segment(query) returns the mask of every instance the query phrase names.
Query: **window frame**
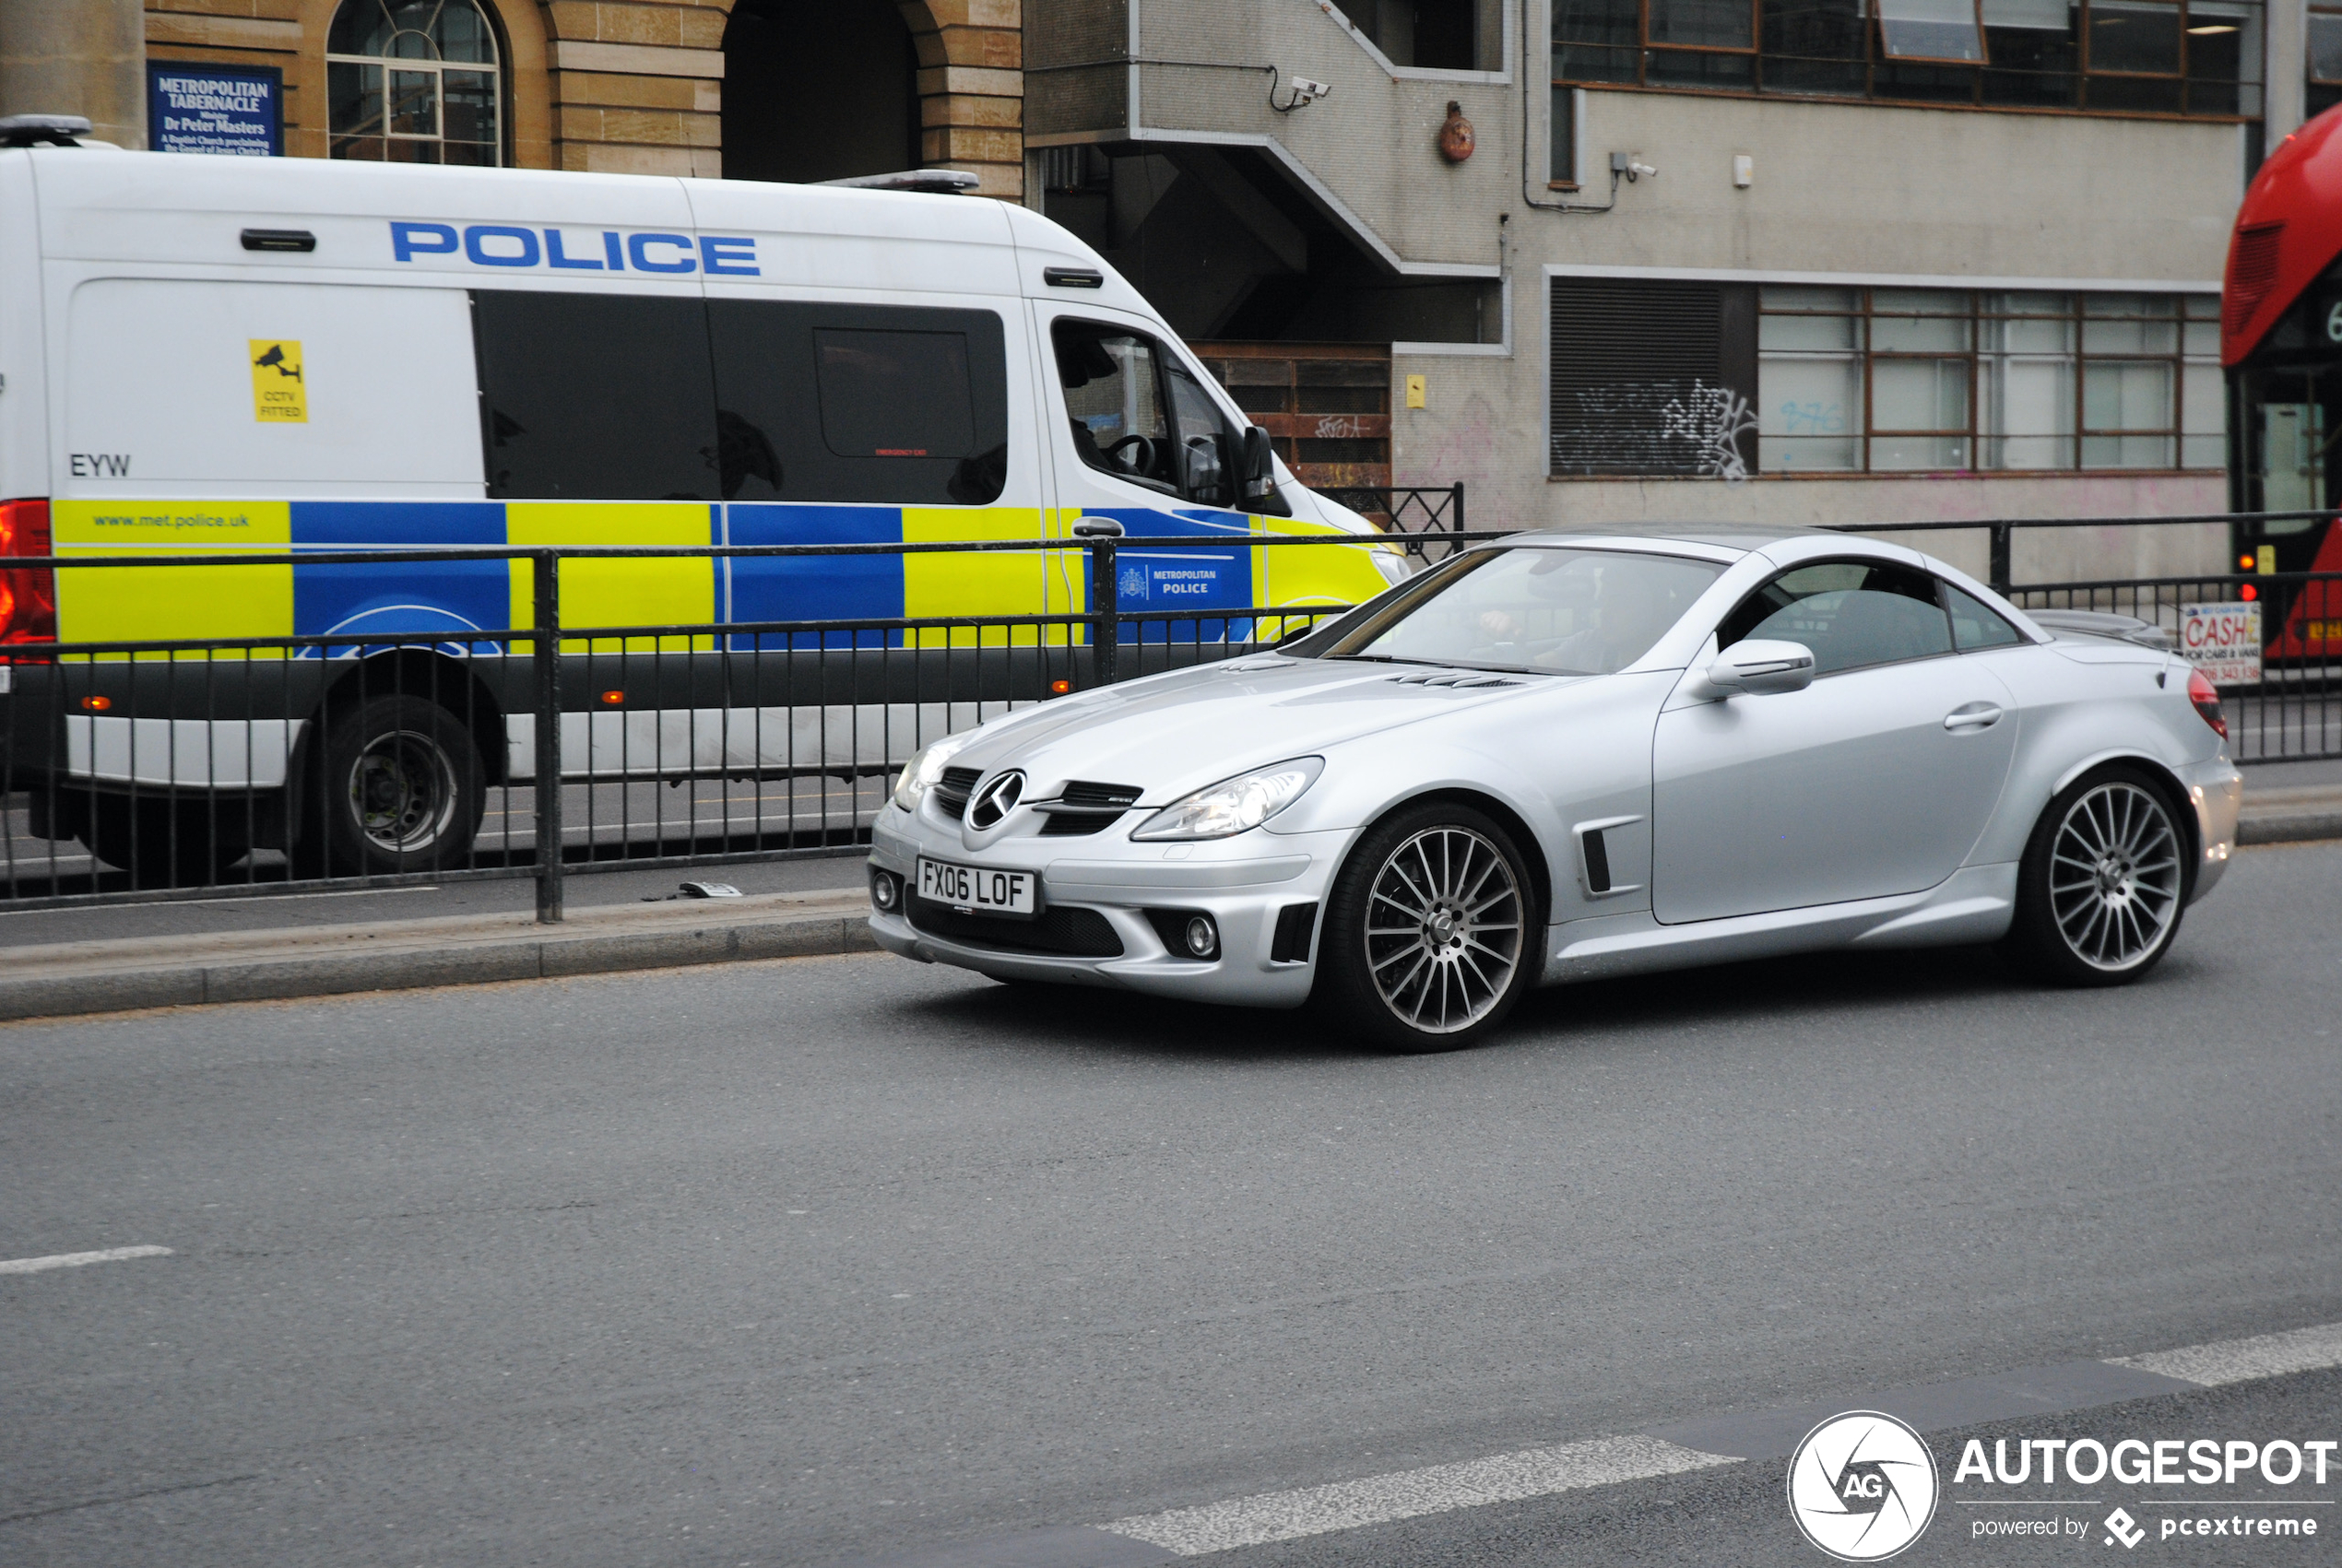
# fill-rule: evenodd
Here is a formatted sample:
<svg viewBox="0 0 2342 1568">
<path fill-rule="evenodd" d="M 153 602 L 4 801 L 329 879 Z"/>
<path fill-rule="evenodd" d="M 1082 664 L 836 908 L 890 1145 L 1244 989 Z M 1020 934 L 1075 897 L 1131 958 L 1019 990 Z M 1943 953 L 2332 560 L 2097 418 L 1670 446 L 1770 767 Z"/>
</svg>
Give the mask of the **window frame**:
<svg viewBox="0 0 2342 1568">
<path fill-rule="evenodd" d="M 1090 470 L 1189 505 L 1230 512 L 1244 512 L 1242 457 L 1245 423 L 1231 418 L 1215 377 L 1189 362 L 1154 333 L 1129 324 L 1080 314 L 1062 314 L 1048 322 L 1050 379 L 1067 422 L 1084 422 L 1073 414 L 1059 363 L 1059 336 L 1070 331 L 1089 331 L 1134 339 L 1147 346 L 1153 369 L 1152 378 L 1165 432 L 1165 440 L 1176 479 L 1169 482 L 1093 461 L 1077 442 L 1074 455 Z M 1182 419 L 1171 382 L 1175 363 L 1178 373 L 1191 383 L 1217 421 L 1222 470 L 1230 499 L 1221 501 L 1201 500 L 1189 493 L 1183 455 L 1188 439 L 1181 431 Z"/>
<path fill-rule="evenodd" d="M 2096 6 L 2135 6 L 2162 0 L 2072 0 L 2076 22 L 2066 35 L 2073 54 L 2070 70 L 2022 74 L 2066 81 L 2064 102 L 1991 101 L 1986 97 L 1987 73 L 2017 74 L 1994 63 L 1981 0 L 1975 0 L 1979 59 L 1944 59 L 1887 54 L 1878 0 L 1860 0 L 1862 57 L 1796 56 L 1767 49 L 1763 0 L 1751 0 L 1753 45 L 1747 48 L 1653 42 L 1652 8 L 1665 0 L 1631 0 L 1636 20 L 1632 45 L 1564 39 L 1565 6 L 1549 9 L 1547 48 L 1552 87 L 1636 91 L 1682 91 L 1779 99 L 1893 102 L 2024 113 L 2067 113 L 2251 124 L 2262 119 L 2265 89 L 2265 60 L 2241 49 L 2235 78 L 2200 77 L 2194 72 L 2192 0 L 2168 0 L 2178 11 L 2179 54 L 2175 69 L 2168 73 L 2094 69 L 2089 59 Z M 1747 85 L 1708 86 L 1678 79 L 1654 81 L 1650 68 L 1654 53 L 1752 58 Z M 1861 71 L 1860 91 L 1817 91 L 1767 84 L 1766 65 L 1773 60 L 1841 65 Z M 2091 82 L 2172 84 L 2176 107 L 2166 109 L 2096 105 L 2090 92 Z M 1632 80 L 1563 73 L 1554 58 L 1573 47 L 1635 55 Z M 1967 92 L 1958 95 L 1882 87 L 1880 76 L 1902 67 L 1970 73 Z M 2200 90 L 2208 99 L 2232 99 L 2234 109 L 2197 110 L 2190 107 Z M 2201 0 L 2222 7 L 2213 14 L 2229 21 L 2239 0 Z M 2259 6 L 2260 36 L 2265 38 L 2270 13 L 2265 0 L 2246 0 Z"/>
<path fill-rule="evenodd" d="M 327 52 L 322 55 L 325 68 L 327 158 L 346 160 L 394 162 L 387 155 L 392 143 L 425 145 L 443 150 L 449 141 L 445 135 L 446 98 L 444 78 L 447 70 L 488 76 L 493 87 L 493 137 L 487 143 L 461 142 L 456 145 L 490 147 L 495 160 L 487 167 L 514 167 L 511 52 L 504 40 L 501 18 L 490 0 L 442 0 L 441 15 L 448 5 L 463 5 L 479 15 L 491 58 L 486 62 L 449 62 L 443 59 L 409 59 L 396 56 L 337 53 L 329 49 L 334 26 L 349 7 L 383 5 L 383 0 L 342 0 L 326 23 Z M 331 76 L 335 65 L 372 67 L 383 73 L 381 129 L 373 135 L 336 132 L 332 124 Z M 428 72 L 434 76 L 434 113 L 439 131 L 428 136 L 392 131 L 390 71 Z M 353 158 L 334 148 L 343 140 L 372 139 L 384 144 L 382 159 Z M 449 165 L 436 149 L 432 165 L 444 167 L 479 167 L 476 165 Z"/>
<path fill-rule="evenodd" d="M 2225 432 L 2189 431 L 2186 426 L 2190 378 L 2203 375 L 2224 386 L 2216 347 L 2207 354 L 2190 353 L 2189 329 L 2216 326 L 2218 296 L 2188 293 L 2148 295 L 2082 288 L 2055 290 L 2065 301 L 2062 312 L 1988 309 L 1991 296 L 2032 291 L 1994 289 L 1924 290 L 1965 294 L 1964 312 L 1880 308 L 1879 297 L 1906 291 L 1897 285 L 1873 284 L 1841 286 L 1855 298 L 1851 310 L 1840 311 L 1767 303 L 1766 290 L 1781 286 L 1757 284 L 1757 392 L 1761 419 L 1771 404 L 1765 384 L 1765 366 L 1810 350 L 1767 348 L 1764 324 L 1773 318 L 1854 322 L 1854 346 L 1848 352 L 1861 378 L 1861 429 L 1827 437 L 1854 442 L 1858 462 L 1848 467 L 1775 466 L 1768 444 L 1805 438 L 1759 431 L 1757 472 L 1777 477 L 1811 477 L 1952 472 L 1974 475 L 2213 473 L 2225 469 Z M 1983 376 L 1987 363 L 2026 355 L 2049 360 L 2050 353 L 1985 346 L 1988 325 L 2017 322 L 2063 323 L 2067 345 L 2053 356 L 2069 371 L 2069 429 L 2042 438 L 2065 443 L 2064 457 L 2055 464 L 2012 466 L 2004 461 L 1999 443 L 2039 434 L 1985 428 Z M 1964 361 L 1967 414 L 1964 427 L 1881 429 L 1876 418 L 1877 366 L 1883 363 Z M 2156 427 L 2092 426 L 2089 422 L 2089 373 L 2094 365 L 2156 364 L 2170 367 L 2165 422 Z M 1963 322 L 1965 348 L 1956 349 L 1879 349 L 1875 327 L 1878 321 L 1942 320 Z M 1880 437 L 1962 442 L 1966 460 L 1958 466 L 1880 466 L 1875 457 Z M 2170 324 L 2173 346 L 2167 351 L 2129 351 L 2088 347 L 2089 326 L 2128 321 Z M 2166 462 L 2150 465 L 2092 464 L 2090 442 L 2146 437 L 2164 442 Z M 2091 311 L 2092 302 L 2125 299 L 2169 300 L 2170 314 L 2144 315 Z M 2206 440 L 2216 450 L 2209 462 L 2189 461 L 2189 440 Z"/>
</svg>

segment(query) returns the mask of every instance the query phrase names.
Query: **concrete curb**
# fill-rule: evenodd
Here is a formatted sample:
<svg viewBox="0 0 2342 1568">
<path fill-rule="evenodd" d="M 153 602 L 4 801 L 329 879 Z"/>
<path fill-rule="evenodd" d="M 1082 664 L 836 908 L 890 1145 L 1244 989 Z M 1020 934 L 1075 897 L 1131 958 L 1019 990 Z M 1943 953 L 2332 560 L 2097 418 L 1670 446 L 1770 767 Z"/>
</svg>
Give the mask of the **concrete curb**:
<svg viewBox="0 0 2342 1568">
<path fill-rule="evenodd" d="M 2323 808 L 2273 808 L 2257 811 L 2248 809 L 2240 816 L 2237 841 L 2242 844 L 2261 844 L 2342 838 L 2342 806 L 2329 806 Z"/>
<path fill-rule="evenodd" d="M 858 889 L 698 903 L 584 910 L 562 926 L 539 926 L 525 916 L 462 917 L 198 939 L 200 943 L 93 942 L 15 949 L 0 980 L 0 1020 L 124 1011 L 149 1008 L 315 996 L 877 950 L 868 927 L 866 894 Z M 176 961 L 155 961 L 158 946 L 173 949 Z"/>
</svg>

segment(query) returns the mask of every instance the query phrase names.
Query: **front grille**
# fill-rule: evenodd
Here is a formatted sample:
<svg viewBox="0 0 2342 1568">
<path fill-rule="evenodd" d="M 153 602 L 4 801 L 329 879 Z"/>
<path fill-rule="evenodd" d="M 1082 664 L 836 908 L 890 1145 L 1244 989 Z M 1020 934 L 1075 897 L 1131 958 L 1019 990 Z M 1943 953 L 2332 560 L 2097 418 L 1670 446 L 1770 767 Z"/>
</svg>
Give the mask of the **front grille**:
<svg viewBox="0 0 2342 1568">
<path fill-rule="evenodd" d="M 1071 781 L 1065 785 L 1056 803 L 1037 803 L 1045 818 L 1040 836 L 1062 837 L 1093 835 L 1119 819 L 1142 794 L 1141 787 L 1088 781 Z M 1082 808 L 1078 810 L 1051 811 L 1045 808 L 1052 804 Z"/>
<path fill-rule="evenodd" d="M 945 769 L 940 781 L 931 790 L 944 816 L 956 819 L 963 816 L 969 798 L 981 775 L 981 770 L 962 767 Z"/>
<path fill-rule="evenodd" d="M 913 898 L 907 906 L 910 924 L 923 932 L 970 946 L 1010 951 L 1104 959 L 1121 956 L 1126 949 L 1108 921 L 1096 911 L 1081 908 L 1051 908 L 1030 922 L 964 914 L 929 901 Z"/>
</svg>

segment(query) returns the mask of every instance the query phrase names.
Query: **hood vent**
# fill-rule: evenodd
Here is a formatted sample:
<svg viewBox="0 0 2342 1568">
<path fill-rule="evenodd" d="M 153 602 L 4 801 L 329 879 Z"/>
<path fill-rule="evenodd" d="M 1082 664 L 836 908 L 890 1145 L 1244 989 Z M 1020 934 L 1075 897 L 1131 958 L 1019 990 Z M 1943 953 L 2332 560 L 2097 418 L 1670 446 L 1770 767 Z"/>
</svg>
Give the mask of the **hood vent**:
<svg viewBox="0 0 2342 1568">
<path fill-rule="evenodd" d="M 1524 683 L 1517 679 L 1481 672 L 1455 671 L 1439 673 L 1404 675 L 1391 678 L 1391 683 L 1398 684 L 1465 690 L 1478 690 L 1518 686 Z"/>
</svg>

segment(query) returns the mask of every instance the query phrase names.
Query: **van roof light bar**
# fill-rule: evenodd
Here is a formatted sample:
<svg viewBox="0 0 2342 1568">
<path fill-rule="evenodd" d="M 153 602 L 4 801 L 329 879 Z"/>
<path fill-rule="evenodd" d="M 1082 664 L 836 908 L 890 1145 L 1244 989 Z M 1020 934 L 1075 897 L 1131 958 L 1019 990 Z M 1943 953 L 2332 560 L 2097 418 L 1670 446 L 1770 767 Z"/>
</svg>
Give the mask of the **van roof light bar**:
<svg viewBox="0 0 2342 1568">
<path fill-rule="evenodd" d="M 905 171 L 818 182 L 826 186 L 952 195 L 972 193 L 981 182 L 976 173 L 960 170 L 937 168 Z"/>
<path fill-rule="evenodd" d="M 0 144 L 13 149 L 44 145 L 76 146 L 79 137 L 89 136 L 93 128 L 91 121 L 83 116 L 62 114 L 27 113 L 0 117 Z"/>
</svg>

